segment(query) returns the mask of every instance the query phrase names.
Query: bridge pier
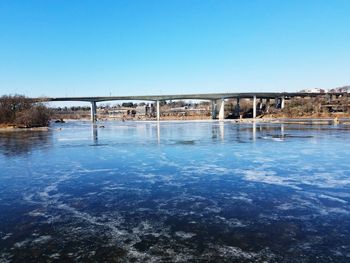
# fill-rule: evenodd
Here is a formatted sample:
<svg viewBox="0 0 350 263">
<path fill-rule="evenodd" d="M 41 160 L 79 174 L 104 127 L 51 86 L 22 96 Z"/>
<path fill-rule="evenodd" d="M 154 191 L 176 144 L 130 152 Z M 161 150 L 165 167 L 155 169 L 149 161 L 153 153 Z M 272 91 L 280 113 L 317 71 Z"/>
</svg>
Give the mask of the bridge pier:
<svg viewBox="0 0 350 263">
<path fill-rule="evenodd" d="M 256 106 L 257 102 L 256 104 L 257 100 L 256 95 L 254 95 L 253 98 L 253 117 L 255 120 L 256 116 L 256 108 L 257 104 Z"/>
<path fill-rule="evenodd" d="M 274 100 L 275 104 L 275 108 L 278 109 L 279 107 L 279 98 L 277 97 L 276 96 Z"/>
<path fill-rule="evenodd" d="M 263 107 L 263 100 L 264 99 L 260 98 L 259 105 L 259 110 L 261 111 Z"/>
<path fill-rule="evenodd" d="M 97 117 L 97 112 L 96 101 L 91 101 L 91 120 L 94 124 L 95 123 L 97 119 L 96 115 Z"/>
<path fill-rule="evenodd" d="M 238 117 L 239 119 L 240 117 L 240 99 L 241 98 L 237 97 L 236 102 L 236 109 L 235 107 L 236 114 Z"/>
<path fill-rule="evenodd" d="M 221 99 L 221 104 L 219 112 L 219 120 L 222 121 L 224 120 L 224 112 L 225 100 L 223 99 Z"/>
<path fill-rule="evenodd" d="M 285 97 L 283 96 L 281 97 L 276 97 L 275 100 L 275 108 L 278 109 L 283 109 L 285 106 Z"/>
<path fill-rule="evenodd" d="M 160 103 L 158 99 L 156 102 L 156 109 L 157 117 L 157 121 L 160 121 Z"/>
<path fill-rule="evenodd" d="M 266 105 L 265 109 L 266 113 L 269 113 L 270 103 L 270 99 L 268 99 L 270 98 L 266 99 Z"/>
<path fill-rule="evenodd" d="M 211 100 L 211 113 L 212 119 L 216 119 L 217 111 L 217 105 L 215 100 Z"/>
</svg>

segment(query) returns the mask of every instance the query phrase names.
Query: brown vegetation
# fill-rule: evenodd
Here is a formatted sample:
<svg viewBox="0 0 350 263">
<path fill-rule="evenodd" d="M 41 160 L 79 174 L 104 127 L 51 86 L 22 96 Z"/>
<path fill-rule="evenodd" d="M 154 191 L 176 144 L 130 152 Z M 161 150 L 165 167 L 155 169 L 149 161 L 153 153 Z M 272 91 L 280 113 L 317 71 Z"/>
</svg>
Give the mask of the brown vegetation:
<svg viewBox="0 0 350 263">
<path fill-rule="evenodd" d="M 348 101 L 347 96 L 343 96 L 335 100 L 331 100 L 324 97 L 306 98 L 293 98 L 286 103 L 286 107 L 280 112 L 287 117 L 295 118 L 296 117 L 330 117 L 341 114 L 345 116 L 349 114 Z"/>
<path fill-rule="evenodd" d="M 6 95 L 1 97 L 0 98 L 0 123 L 2 126 L 6 126 L 27 127 L 25 128 L 34 127 L 40 127 L 47 126 L 49 122 L 50 118 L 50 112 L 48 108 L 44 105 L 40 103 L 36 103 L 33 101 L 21 95 Z"/>
</svg>

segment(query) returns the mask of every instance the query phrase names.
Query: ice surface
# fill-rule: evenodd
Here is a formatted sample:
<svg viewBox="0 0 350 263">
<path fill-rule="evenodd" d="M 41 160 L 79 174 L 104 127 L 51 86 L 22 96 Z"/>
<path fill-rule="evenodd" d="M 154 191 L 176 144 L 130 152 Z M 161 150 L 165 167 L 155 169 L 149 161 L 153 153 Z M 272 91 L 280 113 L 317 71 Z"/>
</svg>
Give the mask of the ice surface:
<svg viewBox="0 0 350 263">
<path fill-rule="evenodd" d="M 148 122 L 107 122 L 102 124 L 107 128 L 95 130 L 86 122 L 69 122 L 59 131 L 53 129 L 42 138 L 26 136 L 22 138 L 0 134 L 0 165 L 2 169 L 0 175 L 0 262 L 22 261 L 29 258 L 33 261 L 93 261 L 100 260 L 122 262 L 285 262 L 347 262 L 350 254 L 350 199 L 349 126 L 314 126 L 291 124 L 262 124 L 241 124 L 209 122 L 161 123 L 159 129 L 156 123 Z"/>
</svg>

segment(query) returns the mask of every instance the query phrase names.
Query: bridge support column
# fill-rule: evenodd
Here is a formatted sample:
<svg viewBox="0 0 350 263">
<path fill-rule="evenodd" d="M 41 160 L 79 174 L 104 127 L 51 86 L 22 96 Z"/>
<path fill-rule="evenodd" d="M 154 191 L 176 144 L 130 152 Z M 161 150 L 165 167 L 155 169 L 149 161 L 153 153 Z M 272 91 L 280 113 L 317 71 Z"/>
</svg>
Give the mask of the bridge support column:
<svg viewBox="0 0 350 263">
<path fill-rule="evenodd" d="M 222 121 L 224 120 L 224 112 L 225 100 L 223 99 L 221 99 L 221 104 L 219 112 L 219 120 Z"/>
<path fill-rule="evenodd" d="M 97 116 L 97 110 L 96 103 L 95 101 L 91 101 L 91 120 L 94 124 L 95 123 L 97 119 L 96 114 Z"/>
<path fill-rule="evenodd" d="M 253 117 L 255 120 L 256 116 L 256 105 L 257 99 L 255 95 L 253 98 Z"/>
<path fill-rule="evenodd" d="M 266 105 L 265 110 L 267 114 L 269 112 L 270 104 L 270 99 L 266 99 Z"/>
<path fill-rule="evenodd" d="M 260 98 L 259 105 L 259 110 L 261 111 L 263 107 L 263 100 L 264 99 Z"/>
<path fill-rule="evenodd" d="M 237 115 L 239 119 L 240 117 L 240 100 L 239 96 L 236 100 L 236 107 L 235 112 L 236 110 L 236 115 Z"/>
<path fill-rule="evenodd" d="M 156 107 L 157 117 L 157 121 L 160 121 L 160 103 L 158 99 L 156 102 Z"/>
<path fill-rule="evenodd" d="M 217 112 L 215 111 L 217 111 L 217 107 L 216 102 L 217 101 L 213 100 L 211 102 L 211 111 L 212 119 L 216 119 Z"/>
<path fill-rule="evenodd" d="M 280 104 L 279 103 L 279 98 L 277 97 L 276 96 L 274 102 L 275 100 L 275 108 L 278 109 Z"/>
</svg>

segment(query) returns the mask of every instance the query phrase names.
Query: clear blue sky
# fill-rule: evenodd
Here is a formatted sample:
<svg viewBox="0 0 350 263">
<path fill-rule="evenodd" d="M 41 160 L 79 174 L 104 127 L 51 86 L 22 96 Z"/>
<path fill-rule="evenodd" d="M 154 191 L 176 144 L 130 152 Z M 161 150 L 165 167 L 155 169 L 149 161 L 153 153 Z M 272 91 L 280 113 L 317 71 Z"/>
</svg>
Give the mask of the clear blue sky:
<svg viewBox="0 0 350 263">
<path fill-rule="evenodd" d="M 172 0 L 78 1 L 70 0 L 34 1 L 0 0 L 0 94 L 18 93 L 30 96 L 88 96 L 129 95 L 217 92 L 280 91 L 293 91 L 305 88 L 330 88 L 350 84 L 350 0 L 258 0 L 227 1 L 221 0 Z"/>
</svg>

